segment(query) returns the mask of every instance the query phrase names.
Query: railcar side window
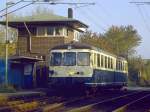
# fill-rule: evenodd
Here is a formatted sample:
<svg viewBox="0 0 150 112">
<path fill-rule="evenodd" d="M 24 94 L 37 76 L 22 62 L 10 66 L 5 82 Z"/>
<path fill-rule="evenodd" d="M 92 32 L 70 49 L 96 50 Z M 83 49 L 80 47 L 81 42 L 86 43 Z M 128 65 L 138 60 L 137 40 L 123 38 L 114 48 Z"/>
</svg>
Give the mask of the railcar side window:
<svg viewBox="0 0 150 112">
<path fill-rule="evenodd" d="M 100 54 L 97 54 L 97 66 L 100 67 Z"/>
<path fill-rule="evenodd" d="M 110 64 L 111 69 L 113 69 L 113 59 L 111 57 Z"/>
<path fill-rule="evenodd" d="M 101 55 L 101 67 L 104 67 L 104 57 L 105 56 Z"/>
<path fill-rule="evenodd" d="M 109 70 L 111 68 L 110 65 L 111 67 L 110 62 L 110 58 L 108 56 L 108 66 Z"/>
<path fill-rule="evenodd" d="M 90 54 L 86 52 L 79 52 L 77 55 L 77 65 L 82 66 L 89 66 L 90 64 Z"/>
<path fill-rule="evenodd" d="M 96 64 L 97 59 L 96 58 L 96 53 L 94 53 L 94 66 L 98 66 Z"/>
<path fill-rule="evenodd" d="M 54 66 L 60 66 L 62 62 L 62 53 L 54 52 L 56 53 L 52 53 L 51 56 L 51 65 Z"/>
<path fill-rule="evenodd" d="M 119 70 L 119 69 L 120 64 L 118 60 L 116 66 L 117 70 Z"/>
<path fill-rule="evenodd" d="M 108 60 L 107 62 L 107 58 L 108 59 L 106 55 L 105 58 L 105 68 L 109 67 L 107 65 Z"/>
<path fill-rule="evenodd" d="M 122 72 L 123 68 L 123 63 L 124 62 L 120 61 L 120 69 Z"/>
<path fill-rule="evenodd" d="M 76 53 L 74 52 L 64 52 L 63 63 L 64 66 L 72 66 L 76 65 Z"/>
<path fill-rule="evenodd" d="M 128 71 L 128 66 L 126 62 L 125 65 L 125 71 Z"/>
</svg>

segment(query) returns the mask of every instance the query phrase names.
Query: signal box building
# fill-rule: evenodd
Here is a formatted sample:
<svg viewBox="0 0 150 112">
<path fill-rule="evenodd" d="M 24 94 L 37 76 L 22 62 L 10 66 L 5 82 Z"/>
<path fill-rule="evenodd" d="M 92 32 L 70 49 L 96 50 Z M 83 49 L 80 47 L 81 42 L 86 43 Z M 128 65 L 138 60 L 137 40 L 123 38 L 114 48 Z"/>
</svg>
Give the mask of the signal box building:
<svg viewBox="0 0 150 112">
<path fill-rule="evenodd" d="M 61 44 L 68 43 L 72 41 L 78 41 L 80 34 L 84 32 L 88 27 L 87 25 L 80 21 L 75 19 L 73 19 L 73 11 L 69 7 L 68 12 L 68 17 L 64 17 L 52 14 L 50 15 L 40 15 L 30 16 L 18 19 L 12 20 L 10 19 L 8 24 L 10 28 L 11 27 L 16 28 L 18 31 L 18 39 L 16 53 L 15 57 L 13 57 L 11 61 L 15 61 L 16 63 L 16 60 L 22 63 L 23 62 L 27 62 L 24 60 L 28 60 L 27 63 L 30 63 L 30 59 L 35 66 L 35 61 L 36 63 L 36 71 L 34 68 L 32 75 L 33 76 L 35 76 L 34 81 L 35 81 L 35 85 L 39 87 L 40 86 L 46 85 L 45 81 L 47 78 L 48 74 L 49 54 L 49 50 L 56 45 Z M 0 24 L 5 25 L 5 21 L 1 21 Z M 31 67 L 26 67 L 27 69 Z"/>
</svg>

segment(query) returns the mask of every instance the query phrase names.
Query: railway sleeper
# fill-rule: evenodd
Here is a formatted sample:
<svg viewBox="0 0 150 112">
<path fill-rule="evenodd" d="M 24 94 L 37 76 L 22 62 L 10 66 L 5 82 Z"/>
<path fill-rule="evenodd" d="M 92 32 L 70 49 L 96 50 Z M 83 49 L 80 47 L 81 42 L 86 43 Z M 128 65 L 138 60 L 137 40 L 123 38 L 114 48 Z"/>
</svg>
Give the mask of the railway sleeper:
<svg viewBox="0 0 150 112">
<path fill-rule="evenodd" d="M 8 101 L 8 97 L 4 96 L 0 96 L 0 106 L 4 106 L 7 102 Z"/>
<path fill-rule="evenodd" d="M 18 112 L 25 112 L 33 110 L 39 107 L 39 105 L 40 107 L 39 102 L 35 101 L 27 103 L 26 103 L 14 106 L 13 109 L 13 111 Z"/>
</svg>

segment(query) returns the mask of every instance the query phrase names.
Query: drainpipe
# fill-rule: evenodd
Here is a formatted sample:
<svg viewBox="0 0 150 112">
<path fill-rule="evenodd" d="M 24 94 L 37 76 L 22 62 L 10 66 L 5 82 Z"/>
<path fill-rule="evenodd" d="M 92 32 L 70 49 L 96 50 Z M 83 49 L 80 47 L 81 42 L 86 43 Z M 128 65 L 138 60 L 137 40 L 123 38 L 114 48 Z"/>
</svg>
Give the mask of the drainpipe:
<svg viewBox="0 0 150 112">
<path fill-rule="evenodd" d="M 29 35 L 29 45 L 28 50 L 31 54 L 31 32 L 30 32 L 28 27 L 27 26 L 25 22 L 24 21 L 24 25 Z"/>
</svg>

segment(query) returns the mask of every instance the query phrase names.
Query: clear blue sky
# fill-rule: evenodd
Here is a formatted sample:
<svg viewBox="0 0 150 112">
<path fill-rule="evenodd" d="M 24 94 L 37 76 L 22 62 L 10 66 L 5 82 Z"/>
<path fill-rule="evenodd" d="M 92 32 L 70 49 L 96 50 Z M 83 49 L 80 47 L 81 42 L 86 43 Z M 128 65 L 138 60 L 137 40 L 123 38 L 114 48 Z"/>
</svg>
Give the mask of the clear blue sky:
<svg viewBox="0 0 150 112">
<path fill-rule="evenodd" d="M 90 29 L 95 32 L 99 32 L 101 33 L 105 32 L 108 28 L 109 27 L 113 25 L 119 25 L 117 26 L 124 25 L 133 25 L 138 32 L 141 36 L 142 37 L 142 41 L 141 45 L 137 48 L 137 53 L 143 57 L 144 58 L 150 58 L 150 46 L 149 48 L 150 42 L 150 5 L 147 5 L 137 6 L 133 4 L 131 4 L 128 2 L 135 1 L 144 1 L 142 0 L 58 0 L 56 1 L 65 2 L 94 2 L 97 4 L 93 6 L 79 7 L 81 8 L 74 8 L 74 18 L 75 18 L 89 25 L 89 29 Z M 50 5 L 41 5 L 41 7 L 46 7 L 54 11 L 56 14 L 64 16 L 67 16 L 67 8 L 70 7 L 74 7 L 76 6 L 66 5 L 58 5 L 54 6 Z M 17 12 L 18 14 L 25 15 L 31 13 L 32 9 L 33 11 L 37 5 L 31 5 Z M 0 0 L 0 9 L 1 9 L 5 8 L 5 4 L 6 0 Z M 21 3 L 16 7 L 12 8 L 14 9 L 25 4 Z M 17 1 L 19 0 L 10 0 L 12 1 Z M 144 0 L 146 1 L 150 1 L 150 0 Z"/>
</svg>

